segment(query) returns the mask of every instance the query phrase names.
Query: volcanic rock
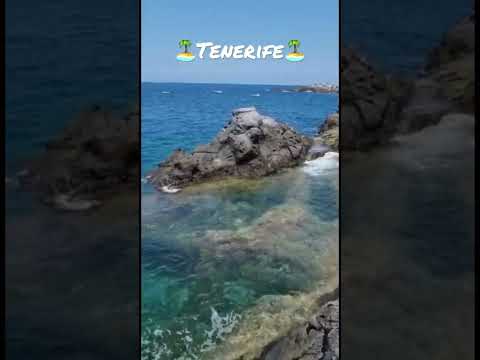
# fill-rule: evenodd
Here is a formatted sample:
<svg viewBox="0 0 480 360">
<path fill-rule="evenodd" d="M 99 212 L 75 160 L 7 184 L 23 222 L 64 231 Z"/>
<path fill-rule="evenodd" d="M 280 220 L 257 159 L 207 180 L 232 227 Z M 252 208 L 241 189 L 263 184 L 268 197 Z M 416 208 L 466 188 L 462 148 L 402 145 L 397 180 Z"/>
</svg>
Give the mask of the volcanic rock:
<svg viewBox="0 0 480 360">
<path fill-rule="evenodd" d="M 231 119 L 221 132 L 208 145 L 200 145 L 191 153 L 178 149 L 147 176 L 148 181 L 160 190 L 165 187 L 171 187 L 181 188 L 196 183 L 229 177 L 255 178 L 273 174 L 281 169 L 296 166 L 304 160 L 313 140 L 299 134 L 288 126 L 269 117 L 259 114 L 254 107 L 234 109 Z"/>
</svg>

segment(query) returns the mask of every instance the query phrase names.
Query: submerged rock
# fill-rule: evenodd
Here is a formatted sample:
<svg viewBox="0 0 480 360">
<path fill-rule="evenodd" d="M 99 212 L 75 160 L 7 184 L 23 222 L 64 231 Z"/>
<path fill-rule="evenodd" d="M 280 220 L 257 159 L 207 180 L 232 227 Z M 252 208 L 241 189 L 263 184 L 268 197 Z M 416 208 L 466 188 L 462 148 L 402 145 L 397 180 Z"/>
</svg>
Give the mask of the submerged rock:
<svg viewBox="0 0 480 360">
<path fill-rule="evenodd" d="M 184 187 L 194 183 L 230 177 L 256 178 L 272 174 L 281 169 L 295 166 L 301 163 L 306 157 L 308 151 L 312 144 L 312 140 L 295 132 L 292 128 L 269 117 L 259 114 L 254 107 L 235 109 L 232 114 L 232 118 L 222 131 L 209 144 L 198 146 L 191 154 L 178 149 L 173 154 L 148 176 L 148 181 L 160 190 L 165 186 L 172 187 Z"/>
</svg>

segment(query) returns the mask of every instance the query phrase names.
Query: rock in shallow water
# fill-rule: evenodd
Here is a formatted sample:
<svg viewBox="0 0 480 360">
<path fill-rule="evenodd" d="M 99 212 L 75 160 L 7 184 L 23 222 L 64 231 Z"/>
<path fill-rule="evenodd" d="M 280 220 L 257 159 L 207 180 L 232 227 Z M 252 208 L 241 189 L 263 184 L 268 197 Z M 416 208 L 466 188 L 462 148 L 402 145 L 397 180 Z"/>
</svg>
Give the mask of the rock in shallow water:
<svg viewBox="0 0 480 360">
<path fill-rule="evenodd" d="M 306 157 L 308 151 L 312 144 L 312 140 L 295 132 L 292 128 L 269 117 L 259 114 L 254 107 L 236 109 L 232 113 L 232 118 L 222 131 L 209 144 L 199 146 L 190 154 L 178 149 L 173 154 L 148 176 L 148 181 L 160 190 L 164 186 L 184 187 L 194 183 L 230 177 L 256 178 L 272 174 L 283 168 L 292 167 L 301 163 Z"/>
</svg>

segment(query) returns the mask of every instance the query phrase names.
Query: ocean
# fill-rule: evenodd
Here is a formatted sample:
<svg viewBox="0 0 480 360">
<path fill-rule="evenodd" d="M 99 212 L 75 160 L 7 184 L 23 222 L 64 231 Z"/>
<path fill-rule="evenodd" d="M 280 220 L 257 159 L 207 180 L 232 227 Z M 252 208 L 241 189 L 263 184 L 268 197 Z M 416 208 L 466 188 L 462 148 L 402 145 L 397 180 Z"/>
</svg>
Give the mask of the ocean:
<svg viewBox="0 0 480 360">
<path fill-rule="evenodd" d="M 215 184 L 171 195 L 156 192 L 149 184 L 142 184 L 142 358 L 191 359 L 214 350 L 231 331 L 248 327 L 247 322 L 242 320 L 246 312 L 255 310 L 268 297 L 278 300 L 281 296 L 319 291 L 337 276 L 338 236 L 338 158 L 332 157 L 263 180 Z M 178 147 L 189 151 L 199 144 L 209 142 L 230 118 L 233 108 L 255 106 L 259 112 L 285 122 L 304 134 L 314 135 L 328 114 L 338 110 L 338 94 L 295 93 L 292 86 L 252 85 L 143 83 L 142 88 L 142 173 L 146 174 Z M 254 331 L 249 331 L 254 344 Z M 266 315 L 261 311 L 255 318 Z M 226 250 L 221 243 L 228 243 Z"/>
</svg>

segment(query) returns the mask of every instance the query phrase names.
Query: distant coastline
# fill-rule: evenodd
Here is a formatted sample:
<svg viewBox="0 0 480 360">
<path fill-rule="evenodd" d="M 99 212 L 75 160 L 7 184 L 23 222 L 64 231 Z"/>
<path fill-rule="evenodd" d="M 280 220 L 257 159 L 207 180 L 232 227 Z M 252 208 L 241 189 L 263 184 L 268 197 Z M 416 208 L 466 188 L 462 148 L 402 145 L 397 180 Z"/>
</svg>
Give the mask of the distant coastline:
<svg viewBox="0 0 480 360">
<path fill-rule="evenodd" d="M 182 84 L 189 85 L 187 84 L 194 85 L 206 85 L 241 86 L 262 86 L 283 87 L 294 88 L 298 89 L 305 88 L 320 88 L 325 87 L 325 88 L 329 87 L 329 86 L 338 90 L 338 85 L 318 83 L 315 83 L 311 85 L 299 84 L 300 83 L 294 84 L 279 84 L 257 83 L 218 83 L 214 82 L 210 83 L 206 82 L 192 82 L 170 81 L 162 81 L 142 80 L 141 84 L 145 85 L 146 84 Z"/>
</svg>

